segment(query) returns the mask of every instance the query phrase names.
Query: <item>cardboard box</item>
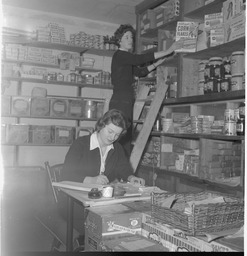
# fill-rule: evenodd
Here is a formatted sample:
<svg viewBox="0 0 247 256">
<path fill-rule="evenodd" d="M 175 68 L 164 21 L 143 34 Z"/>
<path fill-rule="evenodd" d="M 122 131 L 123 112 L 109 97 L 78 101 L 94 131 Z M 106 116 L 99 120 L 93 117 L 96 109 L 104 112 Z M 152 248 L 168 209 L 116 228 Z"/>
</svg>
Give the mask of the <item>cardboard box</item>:
<svg viewBox="0 0 247 256">
<path fill-rule="evenodd" d="M 11 96 L 3 95 L 1 97 L 1 115 L 4 116 L 9 116 L 11 112 Z"/>
<path fill-rule="evenodd" d="M 53 117 L 67 117 L 68 113 L 68 101 L 67 99 L 63 99 L 51 98 L 50 101 L 50 116 Z"/>
<path fill-rule="evenodd" d="M 17 116 L 30 116 L 30 115 L 31 97 L 19 96 L 12 96 L 11 113 L 12 115 Z"/>
<path fill-rule="evenodd" d="M 222 10 L 223 14 L 223 19 L 224 23 L 226 23 L 230 21 L 235 16 L 239 13 L 244 10 L 244 7 L 243 0 L 228 0 L 223 2 L 223 6 Z"/>
<path fill-rule="evenodd" d="M 245 11 L 244 11 L 240 13 L 239 13 L 235 16 L 228 22 L 225 23 L 225 43 L 235 40 L 242 37 L 245 37 Z"/>
<path fill-rule="evenodd" d="M 74 127 L 62 126 L 55 126 L 55 144 L 63 144 L 67 145 L 72 144 L 75 138 L 75 129 Z"/>
<path fill-rule="evenodd" d="M 142 235 L 147 238 L 151 240 L 161 244 L 166 247 L 171 251 L 176 252 L 174 251 L 183 252 L 181 251 L 188 252 L 197 252 L 201 251 L 210 252 L 230 252 L 237 251 L 236 248 L 224 244 L 216 241 L 209 243 L 208 242 L 193 236 L 188 236 L 181 230 L 175 229 L 171 226 L 156 222 L 149 214 L 143 212 L 142 229 Z M 237 249 L 241 252 L 241 247 Z"/>
<path fill-rule="evenodd" d="M 217 26 L 222 26 L 223 22 L 223 13 L 221 12 L 219 13 L 206 14 L 204 17 L 204 21 L 205 27 L 206 30 L 210 30 L 211 28 L 215 28 Z"/>
<path fill-rule="evenodd" d="M 212 47 L 223 44 L 224 42 L 224 27 L 220 28 L 218 28 L 216 29 L 210 30 L 210 47 Z"/>
<path fill-rule="evenodd" d="M 49 116 L 50 114 L 50 100 L 48 98 L 40 97 L 36 97 L 31 99 L 31 116 L 41 116 L 39 117 Z"/>
<path fill-rule="evenodd" d="M 71 117 L 82 117 L 83 115 L 83 101 L 79 99 L 69 99 L 68 102 L 68 116 Z"/>
<path fill-rule="evenodd" d="M 7 133 L 7 141 L 5 142 L 12 144 L 25 144 L 29 142 L 29 125 L 23 124 L 8 124 L 7 127 L 6 131 Z"/>
<path fill-rule="evenodd" d="M 93 207 L 86 209 L 86 219 L 85 223 L 86 229 L 90 232 L 97 238 L 101 241 L 109 239 L 113 234 L 115 238 L 119 237 L 130 236 L 138 234 L 141 234 L 141 229 L 142 213 L 133 210 L 128 207 L 121 204 L 104 206 L 97 207 Z"/>
<path fill-rule="evenodd" d="M 113 252 L 117 252 L 121 251 L 126 252 L 141 252 L 139 251 L 148 252 L 169 252 L 168 248 L 165 247 L 152 241 L 151 241 L 144 237 L 135 235 L 135 236 L 118 239 L 107 241 L 105 241 L 103 246 L 102 247 L 102 251 Z"/>
<path fill-rule="evenodd" d="M 54 137 L 53 132 L 54 134 L 54 129 L 52 129 L 52 126 L 45 126 L 35 125 L 31 125 L 30 127 L 31 139 L 31 143 L 36 144 L 50 144 L 54 142 Z"/>
<path fill-rule="evenodd" d="M 183 41 L 184 39 L 182 48 L 176 50 L 176 52 L 195 52 L 196 50 L 197 41 L 198 33 L 199 22 L 185 21 L 179 21 L 177 22 L 176 33 L 176 41 L 179 41 L 181 38 Z"/>
</svg>

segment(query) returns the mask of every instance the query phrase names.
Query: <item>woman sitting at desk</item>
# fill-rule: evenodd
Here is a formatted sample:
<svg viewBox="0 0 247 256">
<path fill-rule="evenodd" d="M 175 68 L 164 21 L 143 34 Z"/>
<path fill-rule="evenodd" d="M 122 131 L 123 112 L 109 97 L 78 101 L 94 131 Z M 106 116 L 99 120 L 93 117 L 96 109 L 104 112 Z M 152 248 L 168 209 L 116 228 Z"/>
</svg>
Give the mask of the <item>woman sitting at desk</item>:
<svg viewBox="0 0 247 256">
<path fill-rule="evenodd" d="M 95 132 L 91 135 L 80 137 L 73 142 L 65 158 L 64 167 L 61 176 L 61 180 L 98 184 L 104 185 L 117 180 L 128 181 L 132 183 L 138 182 L 144 185 L 145 183 L 144 179 L 134 176 L 132 168 L 127 158 L 121 145 L 116 141 L 126 133 L 128 126 L 127 122 L 121 111 L 115 109 L 111 109 L 102 116 L 97 122 L 95 128 Z"/>
<path fill-rule="evenodd" d="M 75 140 L 71 146 L 65 158 L 64 166 L 61 175 L 61 180 L 71 181 L 95 184 L 106 184 L 115 181 L 116 179 L 126 181 L 133 183 L 137 182 L 143 185 L 145 184 L 144 179 L 133 176 L 133 171 L 129 162 L 120 143 L 116 142 L 120 137 L 124 135 L 128 127 L 126 120 L 121 111 L 113 109 L 104 114 L 104 116 L 97 121 L 95 128 L 95 132 L 91 135 L 80 137 Z M 78 241 L 82 246 L 84 239 L 84 207 L 76 203 L 74 206 L 73 226 L 80 234 Z M 66 195 L 59 193 L 58 208 L 62 216 L 67 220 Z"/>
</svg>

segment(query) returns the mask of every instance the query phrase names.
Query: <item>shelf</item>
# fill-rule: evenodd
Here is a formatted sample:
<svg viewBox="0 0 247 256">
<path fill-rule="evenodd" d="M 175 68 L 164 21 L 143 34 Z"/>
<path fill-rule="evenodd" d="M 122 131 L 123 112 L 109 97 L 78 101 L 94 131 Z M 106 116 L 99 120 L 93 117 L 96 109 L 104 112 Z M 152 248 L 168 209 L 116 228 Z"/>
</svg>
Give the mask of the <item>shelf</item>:
<svg viewBox="0 0 247 256">
<path fill-rule="evenodd" d="M 229 136 L 221 134 L 185 134 L 181 134 L 175 133 L 177 134 L 169 133 L 165 133 L 161 131 L 162 132 L 152 132 L 151 135 L 156 136 L 163 136 L 179 138 L 186 139 L 190 139 L 194 140 L 205 139 L 217 140 L 232 141 L 241 141 L 245 139 L 245 137 L 243 136 Z"/>
<path fill-rule="evenodd" d="M 215 103 L 217 104 L 222 103 L 226 103 L 230 101 L 237 101 L 244 100 L 245 98 L 245 91 L 243 88 L 243 90 L 214 93 L 203 95 L 191 96 L 187 97 L 175 98 L 166 99 L 163 101 L 163 105 L 166 106 L 176 106 L 174 105 L 180 106 L 184 105 L 189 106 L 195 104 L 199 105 L 203 105 Z"/>
<path fill-rule="evenodd" d="M 95 118 L 76 117 L 64 117 L 48 116 L 26 116 L 22 115 L 24 116 L 18 115 L 19 116 L 15 115 L 10 115 L 6 116 L 2 116 L 0 117 L 11 118 L 25 118 L 29 119 L 27 118 L 43 119 L 54 119 L 65 120 L 69 120 L 86 121 L 97 121 L 97 119 Z"/>
<path fill-rule="evenodd" d="M 245 49 L 245 37 L 243 37 L 233 41 L 213 47 L 196 52 L 192 53 L 185 54 L 182 56 L 186 58 L 199 59 L 208 59 L 211 57 L 225 57 L 229 56 L 235 51 L 244 51 Z"/>
<path fill-rule="evenodd" d="M 39 146 L 37 147 L 42 146 L 50 146 L 48 147 L 53 146 L 59 147 L 62 146 L 60 147 L 69 146 L 72 144 L 34 144 L 30 143 L 16 144 L 3 143 L 0 145 L 5 146 Z"/>
<path fill-rule="evenodd" d="M 4 80 L 20 82 L 36 83 L 47 84 L 51 84 L 65 86 L 74 86 L 83 88 L 84 87 L 90 88 L 107 89 L 112 89 L 114 88 L 110 85 L 102 85 L 90 84 L 76 83 L 60 81 L 51 80 L 39 79 L 30 78 L 12 77 L 6 77 L 6 76 L 1 78 Z"/>
<path fill-rule="evenodd" d="M 217 183 L 213 181 L 205 179 L 202 179 L 196 176 L 194 176 L 181 172 L 175 171 L 171 171 L 163 169 L 158 168 L 158 170 L 156 171 L 158 175 L 162 175 L 162 173 L 178 177 L 183 179 L 187 179 L 193 182 L 195 182 L 199 184 L 203 184 L 211 186 L 216 186 L 219 188 L 223 188 L 227 189 L 231 188 L 234 191 L 241 191 L 241 186 L 232 186 L 220 183 Z"/>
<path fill-rule="evenodd" d="M 102 56 L 112 57 L 115 51 L 111 50 L 106 50 L 91 48 L 85 48 L 80 46 L 76 46 L 63 44 L 52 43 L 46 42 L 42 42 L 31 40 L 22 39 L 17 37 L 11 37 L 13 38 L 7 37 L 3 37 L 2 43 L 7 44 L 20 44 L 26 46 L 43 48 L 56 50 L 60 51 L 64 51 L 75 52 L 91 54 L 95 55 Z"/>
<path fill-rule="evenodd" d="M 40 67 L 52 68 L 56 69 L 60 69 L 60 67 L 59 65 L 49 64 L 37 62 L 31 62 L 27 61 L 17 60 L 4 59 L 3 61 L 2 59 L 2 63 L 11 63 L 21 65 L 35 66 Z M 100 72 L 103 70 L 99 69 L 89 68 L 79 67 L 75 67 L 75 70 L 81 71 L 96 72 Z"/>
<path fill-rule="evenodd" d="M 193 19 L 204 19 L 204 15 L 208 14 L 221 12 L 222 7 L 222 3 L 226 0 L 214 0 L 214 2 L 208 4 L 194 10 L 190 12 L 184 14 L 185 17 Z"/>
</svg>

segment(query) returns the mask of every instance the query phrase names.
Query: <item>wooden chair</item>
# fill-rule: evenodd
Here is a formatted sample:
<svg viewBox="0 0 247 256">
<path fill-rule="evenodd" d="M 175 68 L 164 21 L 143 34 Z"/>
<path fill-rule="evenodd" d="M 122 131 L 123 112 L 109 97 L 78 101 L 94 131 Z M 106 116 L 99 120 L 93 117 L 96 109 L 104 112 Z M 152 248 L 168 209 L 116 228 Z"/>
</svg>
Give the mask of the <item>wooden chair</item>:
<svg viewBox="0 0 247 256">
<path fill-rule="evenodd" d="M 67 223 L 58 212 L 57 205 L 59 196 L 58 196 L 60 192 L 59 189 L 52 186 L 52 182 L 59 182 L 59 178 L 61 170 L 62 170 L 63 164 L 58 164 L 51 166 L 47 160 L 45 163 L 45 169 L 48 175 L 48 187 L 49 185 L 48 191 L 52 191 L 51 199 L 46 207 L 45 213 L 37 213 L 35 217 L 41 224 L 46 229 L 47 229 L 50 234 L 54 237 L 51 248 L 51 251 L 66 251 L 66 239 Z M 84 246 L 80 245 L 77 239 L 80 235 L 78 231 L 73 228 L 74 246 L 74 251 L 84 251 Z"/>
</svg>

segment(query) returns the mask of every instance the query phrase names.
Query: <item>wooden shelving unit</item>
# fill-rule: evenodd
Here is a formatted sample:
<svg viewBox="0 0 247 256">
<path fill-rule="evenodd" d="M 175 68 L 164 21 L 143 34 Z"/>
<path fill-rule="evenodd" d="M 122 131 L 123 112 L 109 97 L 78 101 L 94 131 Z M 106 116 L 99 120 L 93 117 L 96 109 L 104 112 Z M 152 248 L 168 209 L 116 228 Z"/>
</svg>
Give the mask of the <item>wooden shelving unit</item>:
<svg viewBox="0 0 247 256">
<path fill-rule="evenodd" d="M 245 101 L 245 90 L 234 91 L 230 91 L 219 93 L 212 93 L 204 95 L 188 96 L 182 96 L 181 93 L 182 92 L 181 88 L 187 86 L 184 77 L 183 65 L 186 65 L 187 61 L 198 61 L 208 59 L 211 57 L 228 57 L 235 51 L 245 51 L 245 37 L 242 37 L 230 42 L 196 52 L 183 54 L 177 54 L 176 58 L 164 64 L 164 66 L 171 67 L 177 67 L 178 73 L 178 93 L 177 98 L 172 98 L 164 99 L 163 104 L 162 103 L 164 113 L 182 112 L 189 113 L 189 115 L 201 115 L 205 113 L 213 115 L 216 114 L 224 119 L 224 108 L 236 108 L 241 102 Z M 151 10 L 167 1 L 157 1 L 151 2 L 146 0 L 136 6 L 137 24 L 137 33 L 136 48 L 138 53 L 141 53 L 142 43 L 146 40 L 159 40 L 158 35 L 162 34 L 162 30 L 167 30 L 175 32 L 177 20 L 199 20 L 203 21 L 204 15 L 214 13 L 220 12 L 224 1 L 220 0 L 216 0 L 208 4 L 184 13 L 184 6 L 186 2 L 180 3 L 181 11 L 180 15 L 175 19 L 166 23 L 158 28 L 146 30 L 142 35 L 140 32 L 140 21 L 142 13 L 149 9 Z M 200 150 L 207 150 L 208 141 L 217 141 L 238 143 L 244 152 L 244 148 L 245 136 L 230 136 L 222 134 L 200 134 L 190 133 L 182 134 L 168 133 L 152 131 L 150 135 L 152 136 L 178 139 L 183 140 L 197 141 L 200 146 Z M 177 176 L 182 179 L 189 179 L 194 182 L 199 183 L 205 183 L 226 188 L 229 186 L 209 180 L 204 180 L 194 176 L 191 176 L 185 173 L 169 171 L 164 169 L 160 170 L 156 167 L 157 173 L 164 172 L 168 175 Z M 242 152 L 241 169 L 241 175 L 240 179 L 244 181 L 244 157 Z M 244 183 L 241 181 L 237 189 L 243 192 L 244 188 Z M 145 105 L 149 105 L 153 102 L 151 98 L 145 100 Z M 135 124 L 143 124 L 145 120 L 135 120 Z M 212 111 L 212 108 L 215 108 L 216 112 Z M 206 152 L 200 152 L 200 154 L 206 154 Z M 191 75 L 193 74 L 193 70 L 191 70 Z M 145 82 L 144 78 L 141 82 Z"/>
</svg>

